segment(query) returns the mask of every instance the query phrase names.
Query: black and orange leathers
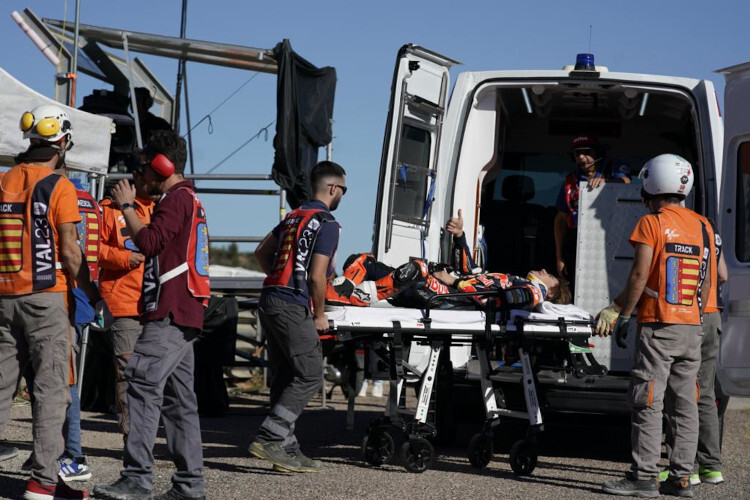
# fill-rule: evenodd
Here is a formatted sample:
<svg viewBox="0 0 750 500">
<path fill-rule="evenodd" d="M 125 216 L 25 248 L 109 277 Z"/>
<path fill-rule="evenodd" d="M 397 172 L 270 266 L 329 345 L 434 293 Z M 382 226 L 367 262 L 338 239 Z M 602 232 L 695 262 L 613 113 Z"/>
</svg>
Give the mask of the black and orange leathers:
<svg viewBox="0 0 750 500">
<path fill-rule="evenodd" d="M 453 286 L 447 286 L 431 274 L 428 263 L 420 259 L 415 259 L 395 269 L 378 262 L 369 254 L 352 255 L 348 260 L 343 275 L 332 282 L 327 291 L 326 300 L 330 304 L 366 307 L 377 301 L 387 299 L 397 307 L 424 308 L 434 296 L 460 292 L 477 292 L 494 291 L 498 292 L 496 303 L 497 308 L 532 309 L 546 298 L 542 286 L 530 279 L 501 273 L 485 273 L 462 276 Z M 461 297 L 447 297 L 437 300 L 432 300 L 431 307 L 441 309 L 464 308 L 472 308 L 486 304 L 487 296 L 468 295 Z M 363 286 L 373 282 L 375 286 Z"/>
</svg>

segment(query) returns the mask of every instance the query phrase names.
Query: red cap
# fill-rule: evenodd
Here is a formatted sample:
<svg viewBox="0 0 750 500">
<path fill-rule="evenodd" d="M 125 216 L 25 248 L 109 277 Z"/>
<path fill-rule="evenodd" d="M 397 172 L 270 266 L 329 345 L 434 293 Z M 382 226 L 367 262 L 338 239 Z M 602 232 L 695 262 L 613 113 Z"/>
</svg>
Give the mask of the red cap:
<svg viewBox="0 0 750 500">
<path fill-rule="evenodd" d="M 580 134 L 573 138 L 571 145 L 571 150 L 574 150 L 582 148 L 597 148 L 599 144 L 597 139 L 593 136 L 589 134 Z"/>
</svg>

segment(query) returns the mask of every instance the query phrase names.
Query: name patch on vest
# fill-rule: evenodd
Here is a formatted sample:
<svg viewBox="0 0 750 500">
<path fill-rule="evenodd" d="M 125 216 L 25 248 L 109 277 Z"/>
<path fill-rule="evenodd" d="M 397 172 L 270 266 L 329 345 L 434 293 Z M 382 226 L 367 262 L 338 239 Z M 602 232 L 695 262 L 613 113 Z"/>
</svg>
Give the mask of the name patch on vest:
<svg viewBox="0 0 750 500">
<path fill-rule="evenodd" d="M 695 245 L 688 245 L 676 243 L 666 243 L 666 251 L 667 253 L 687 255 L 694 256 L 701 256 L 700 248 Z"/>
<path fill-rule="evenodd" d="M 0 213 L 5 214 L 23 215 L 25 212 L 25 203 L 0 203 Z"/>
</svg>

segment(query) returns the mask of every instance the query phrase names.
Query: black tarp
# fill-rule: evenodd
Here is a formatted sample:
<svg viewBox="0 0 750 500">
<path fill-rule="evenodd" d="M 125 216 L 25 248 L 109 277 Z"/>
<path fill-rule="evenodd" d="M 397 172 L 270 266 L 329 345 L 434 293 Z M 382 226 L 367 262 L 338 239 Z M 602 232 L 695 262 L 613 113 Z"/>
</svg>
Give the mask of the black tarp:
<svg viewBox="0 0 750 500">
<path fill-rule="evenodd" d="M 287 200 L 291 207 L 295 208 L 312 197 L 308 175 L 311 169 L 317 162 L 318 148 L 330 144 L 332 137 L 331 121 L 333 114 L 333 109 L 336 79 L 335 69 L 331 67 L 317 68 L 294 52 L 289 41 L 285 39 L 274 48 L 274 55 L 278 63 L 276 135 L 274 139 L 275 155 L 272 173 L 273 178 L 278 185 L 287 191 Z"/>
</svg>

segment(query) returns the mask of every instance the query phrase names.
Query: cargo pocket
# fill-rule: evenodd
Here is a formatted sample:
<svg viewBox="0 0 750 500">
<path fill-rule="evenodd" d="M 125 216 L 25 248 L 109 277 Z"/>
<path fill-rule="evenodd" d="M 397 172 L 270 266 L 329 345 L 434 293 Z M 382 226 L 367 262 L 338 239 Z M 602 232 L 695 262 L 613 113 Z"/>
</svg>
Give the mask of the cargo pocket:
<svg viewBox="0 0 750 500">
<path fill-rule="evenodd" d="M 644 408 L 653 406 L 654 390 L 654 378 L 652 374 L 648 372 L 634 369 L 631 373 L 631 380 L 628 395 L 628 399 L 629 403 L 632 408 Z"/>
<path fill-rule="evenodd" d="M 166 351 L 156 344 L 155 346 L 144 345 L 140 346 L 136 346 L 136 350 L 129 360 L 124 373 L 126 381 L 133 380 L 152 385 L 158 385 L 162 379 L 163 353 Z"/>
</svg>

